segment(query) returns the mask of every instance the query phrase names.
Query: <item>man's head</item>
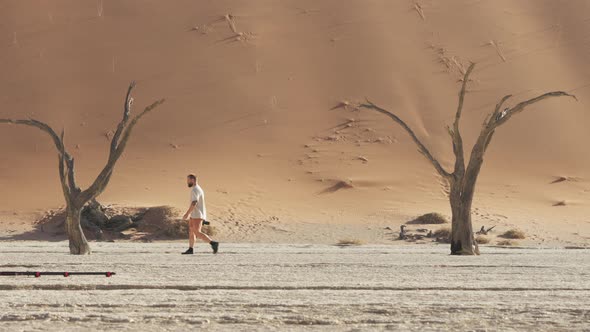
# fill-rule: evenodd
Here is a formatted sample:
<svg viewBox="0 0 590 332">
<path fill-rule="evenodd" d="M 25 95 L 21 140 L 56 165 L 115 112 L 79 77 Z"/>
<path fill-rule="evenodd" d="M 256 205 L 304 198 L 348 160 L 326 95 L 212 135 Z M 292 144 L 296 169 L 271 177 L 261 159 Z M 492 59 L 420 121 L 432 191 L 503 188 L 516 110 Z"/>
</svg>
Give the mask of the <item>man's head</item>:
<svg viewBox="0 0 590 332">
<path fill-rule="evenodd" d="M 194 187 L 197 181 L 196 175 L 191 173 L 192 174 L 187 175 L 187 183 L 188 187 Z"/>
</svg>

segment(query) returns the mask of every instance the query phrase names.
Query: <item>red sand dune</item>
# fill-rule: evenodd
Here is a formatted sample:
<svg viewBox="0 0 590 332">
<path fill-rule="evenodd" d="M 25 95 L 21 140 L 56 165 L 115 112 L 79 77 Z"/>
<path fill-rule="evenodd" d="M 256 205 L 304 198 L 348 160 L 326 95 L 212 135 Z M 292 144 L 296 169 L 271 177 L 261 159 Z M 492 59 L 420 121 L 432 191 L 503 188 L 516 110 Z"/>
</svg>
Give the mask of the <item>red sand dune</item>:
<svg viewBox="0 0 590 332">
<path fill-rule="evenodd" d="M 103 202 L 127 205 L 186 205 L 187 195 L 184 181 L 186 172 L 198 172 L 213 218 L 226 223 L 228 233 L 235 220 L 242 223 L 234 238 L 259 239 L 242 224 L 280 226 L 292 233 L 264 241 L 321 241 L 345 234 L 342 229 L 364 229 L 360 235 L 379 242 L 377 229 L 407 221 L 409 217 L 433 211 L 450 212 L 435 173 L 400 127 L 380 115 L 336 106 L 346 100 L 350 105 L 366 97 L 403 117 L 447 168 L 453 156 L 445 125 L 452 122 L 462 70 L 471 60 L 477 64 L 466 102 L 462 127 L 467 146 L 473 142 L 484 118 L 503 95 L 515 94 L 509 105 L 550 90 L 564 90 L 577 95 L 579 102 L 561 98 L 535 105 L 498 131 L 486 157 L 476 196 L 475 225 L 519 226 L 542 242 L 589 243 L 590 141 L 588 102 L 590 98 L 590 2 L 543 0 L 516 1 L 496 0 L 419 1 L 420 11 L 413 1 L 255 1 L 65 1 L 3 1 L 0 6 L 1 117 L 34 117 L 66 130 L 68 147 L 76 159 L 79 182 L 85 187 L 102 168 L 109 147 L 105 134 L 114 127 L 121 116 L 125 90 L 131 80 L 137 80 L 135 110 L 164 96 L 166 104 L 140 122 L 106 192 L 100 198 Z M 0 134 L 0 226 L 24 222 L 32 213 L 63 204 L 58 182 L 56 152 L 45 135 L 33 129 L 3 125 Z M 325 191 L 341 181 L 352 184 L 352 188 Z M 323 232 L 307 236 L 303 232 L 310 223 Z M 578 179 L 550 184 L 558 177 Z M 566 206 L 552 206 L 564 200 Z"/>
</svg>

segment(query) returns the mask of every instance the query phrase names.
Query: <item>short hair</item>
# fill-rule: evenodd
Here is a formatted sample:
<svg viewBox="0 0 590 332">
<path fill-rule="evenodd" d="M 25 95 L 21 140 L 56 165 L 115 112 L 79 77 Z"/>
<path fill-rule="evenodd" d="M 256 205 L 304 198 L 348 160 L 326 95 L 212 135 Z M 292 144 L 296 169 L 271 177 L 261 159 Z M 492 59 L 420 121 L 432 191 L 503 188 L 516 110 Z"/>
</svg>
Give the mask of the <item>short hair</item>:
<svg viewBox="0 0 590 332">
<path fill-rule="evenodd" d="M 192 173 L 190 174 L 188 174 L 187 177 L 188 178 L 192 180 L 195 180 L 196 182 L 196 175 Z"/>
</svg>

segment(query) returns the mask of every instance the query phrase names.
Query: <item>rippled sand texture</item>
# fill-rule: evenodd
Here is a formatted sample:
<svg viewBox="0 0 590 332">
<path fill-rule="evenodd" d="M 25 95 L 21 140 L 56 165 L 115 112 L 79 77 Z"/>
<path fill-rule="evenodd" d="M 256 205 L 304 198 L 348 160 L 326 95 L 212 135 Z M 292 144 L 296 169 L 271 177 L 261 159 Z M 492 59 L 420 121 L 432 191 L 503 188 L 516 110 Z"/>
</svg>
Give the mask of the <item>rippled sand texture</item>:
<svg viewBox="0 0 590 332">
<path fill-rule="evenodd" d="M 436 330 L 484 330 L 577 331 L 590 329 L 590 281 L 589 275 L 590 253 L 586 250 L 534 250 L 485 248 L 481 257 L 450 257 L 446 246 L 420 247 L 363 246 L 342 248 L 316 245 L 266 245 L 226 244 L 219 255 L 211 255 L 202 244 L 195 256 L 180 256 L 184 243 L 131 244 L 96 243 L 94 255 L 83 257 L 66 255 L 65 243 L 14 242 L 0 244 L 1 270 L 92 271 L 116 271 L 115 277 L 0 277 L 0 320 L 2 330 L 77 330 L 81 328 L 108 330 L 115 328 L 130 330 L 172 330 L 203 326 L 216 330 L 295 330 L 310 329 L 333 330 L 371 329 Z"/>
</svg>

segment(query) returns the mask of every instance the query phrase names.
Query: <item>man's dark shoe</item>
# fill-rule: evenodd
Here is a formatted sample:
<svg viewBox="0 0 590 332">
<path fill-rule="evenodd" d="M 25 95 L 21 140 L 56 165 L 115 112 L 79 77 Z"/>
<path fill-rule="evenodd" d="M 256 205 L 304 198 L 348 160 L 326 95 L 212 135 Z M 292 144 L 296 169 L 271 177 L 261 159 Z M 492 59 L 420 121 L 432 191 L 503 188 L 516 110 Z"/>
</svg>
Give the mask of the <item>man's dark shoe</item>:
<svg viewBox="0 0 590 332">
<path fill-rule="evenodd" d="M 219 242 L 213 241 L 212 240 L 210 244 L 213 250 L 213 252 L 215 255 L 218 251 L 219 246 Z"/>
<path fill-rule="evenodd" d="M 193 254 L 193 248 L 190 248 L 181 254 L 185 255 L 188 254 Z"/>
</svg>

